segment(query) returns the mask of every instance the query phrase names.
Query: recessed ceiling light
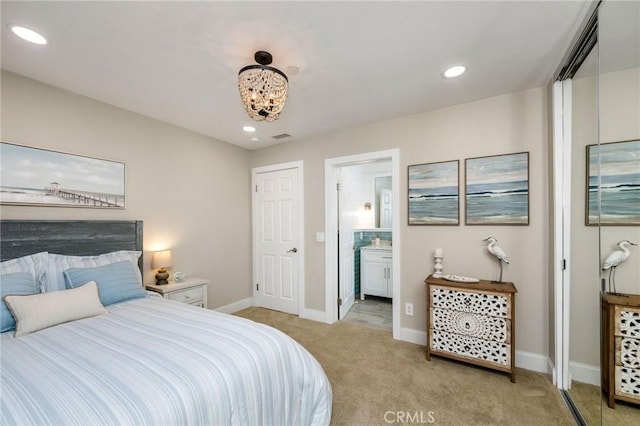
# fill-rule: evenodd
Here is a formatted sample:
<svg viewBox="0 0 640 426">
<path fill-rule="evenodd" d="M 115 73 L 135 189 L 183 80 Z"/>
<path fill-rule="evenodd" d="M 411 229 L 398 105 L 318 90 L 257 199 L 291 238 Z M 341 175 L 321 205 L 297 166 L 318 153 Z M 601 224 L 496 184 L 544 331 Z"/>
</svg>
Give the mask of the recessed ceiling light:
<svg viewBox="0 0 640 426">
<path fill-rule="evenodd" d="M 24 27 L 18 26 L 11 26 L 10 28 L 14 34 L 23 39 L 32 43 L 40 45 L 44 45 L 48 43 L 46 39 L 40 34 L 30 29 Z"/>
<path fill-rule="evenodd" d="M 457 65 L 449 68 L 444 72 L 444 76 L 448 78 L 452 78 L 457 77 L 461 75 L 466 71 L 466 67 L 461 65 Z"/>
<path fill-rule="evenodd" d="M 248 132 L 255 132 L 255 127 L 249 126 L 243 126 L 243 131 Z"/>
</svg>

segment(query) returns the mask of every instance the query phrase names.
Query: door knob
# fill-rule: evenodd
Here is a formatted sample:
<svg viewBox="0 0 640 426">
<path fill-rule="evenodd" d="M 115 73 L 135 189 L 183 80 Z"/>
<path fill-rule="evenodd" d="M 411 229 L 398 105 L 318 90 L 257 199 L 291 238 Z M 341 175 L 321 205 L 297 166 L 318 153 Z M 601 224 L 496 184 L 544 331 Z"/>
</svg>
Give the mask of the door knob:
<svg viewBox="0 0 640 426">
<path fill-rule="evenodd" d="M 293 253 L 297 253 L 298 249 L 297 251 L 297 247 L 296 249 L 295 247 L 287 251 L 289 254 L 289 252 Z"/>
</svg>

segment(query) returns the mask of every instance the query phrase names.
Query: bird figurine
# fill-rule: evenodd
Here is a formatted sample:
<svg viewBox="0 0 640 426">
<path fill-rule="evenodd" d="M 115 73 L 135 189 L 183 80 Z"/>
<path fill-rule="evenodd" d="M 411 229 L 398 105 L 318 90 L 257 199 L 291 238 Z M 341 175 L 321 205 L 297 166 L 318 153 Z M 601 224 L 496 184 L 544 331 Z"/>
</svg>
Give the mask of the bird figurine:
<svg viewBox="0 0 640 426">
<path fill-rule="evenodd" d="M 611 294 L 612 287 L 613 283 L 613 293 L 617 294 L 615 282 L 615 272 L 616 268 L 628 258 L 630 254 L 630 252 L 626 245 L 632 245 L 636 246 L 637 244 L 633 243 L 628 240 L 622 240 L 616 244 L 619 249 L 613 251 L 605 260 L 602 265 L 602 271 L 609 270 L 609 291 Z"/>
<path fill-rule="evenodd" d="M 487 250 L 494 256 L 495 256 L 498 261 L 500 268 L 500 275 L 499 280 L 494 282 L 498 283 L 502 283 L 503 267 L 503 262 L 509 264 L 509 261 L 507 256 L 503 249 L 495 245 L 498 240 L 490 236 L 482 241 L 488 242 Z"/>
</svg>

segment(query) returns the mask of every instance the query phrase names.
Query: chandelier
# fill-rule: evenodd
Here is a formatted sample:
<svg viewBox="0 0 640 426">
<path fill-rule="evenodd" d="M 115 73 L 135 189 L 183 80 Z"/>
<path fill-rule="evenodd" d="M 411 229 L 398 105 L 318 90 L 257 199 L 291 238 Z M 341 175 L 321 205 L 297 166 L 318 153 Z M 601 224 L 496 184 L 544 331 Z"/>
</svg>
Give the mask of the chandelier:
<svg viewBox="0 0 640 426">
<path fill-rule="evenodd" d="M 286 101 L 288 89 L 288 80 L 285 74 L 281 71 L 268 65 L 272 63 L 272 55 L 265 51 L 259 51 L 255 53 L 254 58 L 258 65 L 251 65 L 243 67 L 239 72 L 238 77 L 238 85 L 242 102 L 246 111 L 253 120 L 258 121 L 267 121 L 272 122 L 278 119 Z"/>
</svg>

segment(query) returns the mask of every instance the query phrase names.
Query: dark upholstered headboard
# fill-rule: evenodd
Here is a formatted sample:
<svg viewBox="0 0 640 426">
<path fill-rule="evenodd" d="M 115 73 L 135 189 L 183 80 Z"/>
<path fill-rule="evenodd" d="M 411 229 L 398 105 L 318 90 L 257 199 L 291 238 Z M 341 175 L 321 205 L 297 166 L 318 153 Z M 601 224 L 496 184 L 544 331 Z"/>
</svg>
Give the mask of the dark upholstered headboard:
<svg viewBox="0 0 640 426">
<path fill-rule="evenodd" d="M 0 261 L 3 261 L 43 251 L 59 254 L 80 256 L 95 255 L 121 250 L 135 250 L 142 251 L 143 225 L 142 221 L 41 220 L 1 220 L 0 225 Z M 140 257 L 138 265 L 142 272 L 143 266 L 143 256 Z"/>
</svg>

